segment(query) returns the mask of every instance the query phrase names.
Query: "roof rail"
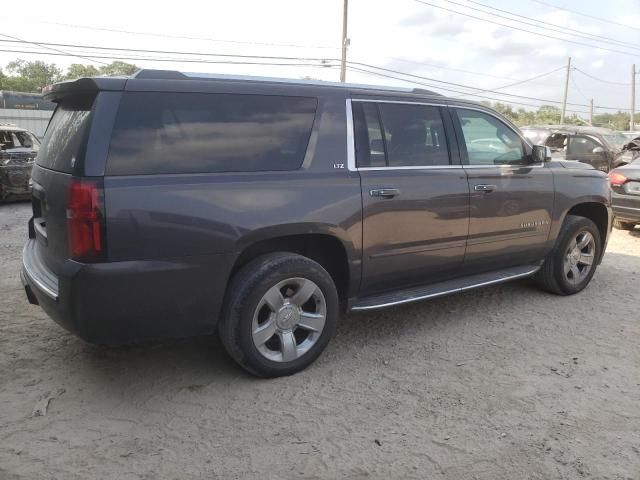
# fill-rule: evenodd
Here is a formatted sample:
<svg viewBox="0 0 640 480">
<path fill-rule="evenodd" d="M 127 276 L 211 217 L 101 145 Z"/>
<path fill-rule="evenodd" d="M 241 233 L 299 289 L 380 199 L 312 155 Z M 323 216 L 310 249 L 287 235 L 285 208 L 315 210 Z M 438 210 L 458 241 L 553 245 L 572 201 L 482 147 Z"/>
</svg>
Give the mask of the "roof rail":
<svg viewBox="0 0 640 480">
<path fill-rule="evenodd" d="M 236 80 L 262 82 L 281 83 L 334 87 L 352 89 L 365 89 L 383 91 L 389 91 L 420 94 L 422 95 L 441 96 L 441 94 L 421 88 L 412 88 L 365 84 L 346 83 L 316 80 L 297 79 L 276 77 L 271 77 L 240 75 L 216 74 L 204 73 L 182 72 L 171 70 L 142 69 L 132 75 L 132 78 L 141 79 L 170 80 Z"/>
</svg>

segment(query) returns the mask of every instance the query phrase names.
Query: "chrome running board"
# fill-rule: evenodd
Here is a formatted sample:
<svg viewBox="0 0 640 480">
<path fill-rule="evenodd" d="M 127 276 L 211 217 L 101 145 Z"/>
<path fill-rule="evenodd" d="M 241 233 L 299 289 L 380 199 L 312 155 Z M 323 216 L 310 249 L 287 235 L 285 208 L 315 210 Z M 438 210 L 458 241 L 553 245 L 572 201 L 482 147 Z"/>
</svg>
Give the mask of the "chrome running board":
<svg viewBox="0 0 640 480">
<path fill-rule="evenodd" d="M 351 306 L 352 311 L 362 311 L 382 308 L 429 299 L 452 294 L 486 286 L 493 285 L 532 276 L 541 268 L 540 264 L 509 268 L 487 273 L 479 274 L 420 287 L 416 287 L 404 290 L 384 293 L 358 299 Z"/>
</svg>

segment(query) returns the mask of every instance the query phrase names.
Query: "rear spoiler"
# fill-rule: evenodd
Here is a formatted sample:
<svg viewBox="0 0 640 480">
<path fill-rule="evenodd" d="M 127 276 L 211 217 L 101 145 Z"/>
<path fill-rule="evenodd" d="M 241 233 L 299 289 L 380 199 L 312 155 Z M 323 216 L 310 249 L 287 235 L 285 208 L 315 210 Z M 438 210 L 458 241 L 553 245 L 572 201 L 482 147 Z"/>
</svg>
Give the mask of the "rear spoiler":
<svg viewBox="0 0 640 480">
<path fill-rule="evenodd" d="M 43 88 L 43 96 L 46 100 L 54 102 L 60 102 L 65 96 L 73 95 L 94 94 L 100 91 L 119 91 L 123 90 L 127 80 L 127 77 L 98 77 L 94 78 L 83 78 L 60 82 Z"/>
</svg>

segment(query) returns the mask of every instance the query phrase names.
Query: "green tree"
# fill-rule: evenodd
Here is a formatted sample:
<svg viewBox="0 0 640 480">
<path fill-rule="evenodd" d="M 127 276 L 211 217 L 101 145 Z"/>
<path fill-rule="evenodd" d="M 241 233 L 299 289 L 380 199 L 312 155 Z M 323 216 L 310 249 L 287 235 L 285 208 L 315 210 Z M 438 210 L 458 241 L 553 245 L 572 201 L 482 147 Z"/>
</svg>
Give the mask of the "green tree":
<svg viewBox="0 0 640 480">
<path fill-rule="evenodd" d="M 99 76 L 101 73 L 99 69 L 92 65 L 77 64 L 73 64 L 68 67 L 67 71 L 64 76 L 64 80 L 74 79 L 78 78 L 85 77 Z"/>
<path fill-rule="evenodd" d="M 9 63 L 6 67 L 7 74 L 0 75 L 0 88 L 8 90 L 12 90 L 26 92 L 40 92 L 42 88 L 58 81 L 62 78 L 62 70 L 54 64 L 50 64 L 40 61 L 27 61 L 19 59 Z"/>
<path fill-rule="evenodd" d="M 114 61 L 108 65 L 100 67 L 100 74 L 105 75 L 124 75 L 126 76 L 134 74 L 135 72 L 139 70 L 139 67 L 135 65 L 120 61 Z"/>
</svg>

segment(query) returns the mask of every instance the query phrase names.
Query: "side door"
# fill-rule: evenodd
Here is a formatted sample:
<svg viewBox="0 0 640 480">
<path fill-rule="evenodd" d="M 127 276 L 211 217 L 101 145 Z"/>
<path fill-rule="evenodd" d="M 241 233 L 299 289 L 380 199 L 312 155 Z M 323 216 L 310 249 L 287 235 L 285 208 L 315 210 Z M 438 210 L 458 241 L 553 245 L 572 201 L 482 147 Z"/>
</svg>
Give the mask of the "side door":
<svg viewBox="0 0 640 480">
<path fill-rule="evenodd" d="M 469 193 L 466 175 L 459 162 L 459 155 L 452 128 L 452 124 L 444 106 L 402 102 L 352 100 L 355 137 L 354 168 L 360 173 L 363 209 L 363 272 L 360 295 L 431 283 L 458 274 L 463 261 L 468 230 Z"/>
<path fill-rule="evenodd" d="M 596 169 L 606 172 L 610 171 L 608 149 L 598 140 L 594 137 L 583 135 L 571 135 L 569 138 L 566 158 L 570 160 L 575 160 L 592 165 Z"/>
<path fill-rule="evenodd" d="M 465 273 L 473 273 L 520 265 L 539 260 L 544 256 L 550 228 L 554 198 L 554 184 L 552 172 L 544 163 L 532 164 L 531 147 L 517 131 L 494 113 L 482 109 L 456 107 L 451 109 L 459 143 L 463 167 L 467 173 L 470 191 L 470 210 L 469 233 L 464 264 Z"/>
</svg>

